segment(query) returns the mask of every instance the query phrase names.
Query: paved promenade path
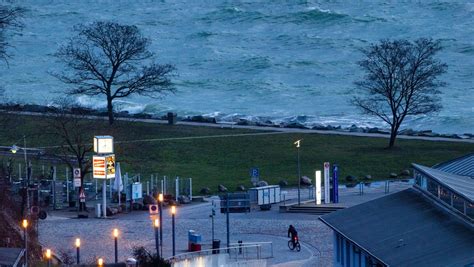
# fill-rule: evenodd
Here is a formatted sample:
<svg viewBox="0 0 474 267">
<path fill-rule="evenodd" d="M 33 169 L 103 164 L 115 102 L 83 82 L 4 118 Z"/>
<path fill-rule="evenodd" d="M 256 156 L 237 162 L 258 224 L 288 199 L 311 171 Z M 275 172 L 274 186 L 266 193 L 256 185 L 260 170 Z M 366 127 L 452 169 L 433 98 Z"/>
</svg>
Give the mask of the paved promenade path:
<svg viewBox="0 0 474 267">
<path fill-rule="evenodd" d="M 230 232 L 231 244 L 241 240 L 245 242 L 272 242 L 273 250 L 273 258 L 269 259 L 269 266 L 285 267 L 302 266 L 332 266 L 332 231 L 318 219 L 318 216 L 307 214 L 280 213 L 277 205 L 273 205 L 270 211 L 253 210 L 249 213 L 235 214 L 230 214 Z M 131 256 L 133 246 L 146 246 L 150 251 L 154 251 L 154 238 L 151 220 L 147 212 L 141 211 L 117 215 L 107 219 L 77 219 L 75 212 L 63 211 L 50 212 L 47 219 L 39 223 L 40 240 L 46 248 L 51 248 L 55 251 L 65 250 L 74 255 L 74 239 L 80 236 L 82 245 L 81 253 L 83 262 L 92 262 L 95 257 L 105 257 L 106 262 L 111 262 L 113 258 L 113 248 L 112 229 L 117 227 L 120 231 L 119 250 L 119 259 L 123 260 Z M 212 200 L 218 200 L 217 196 L 213 197 L 206 202 L 180 206 L 177 210 L 176 223 L 176 254 L 187 252 L 187 236 L 188 230 L 194 230 L 203 237 L 204 249 L 210 248 L 211 240 L 211 220 L 209 216 L 211 212 Z M 363 196 L 358 196 L 359 188 L 340 188 L 341 202 L 349 206 L 367 201 L 385 195 L 383 186 L 374 185 L 366 189 Z M 165 209 L 163 227 L 164 257 L 170 257 L 172 240 L 171 219 L 169 213 L 169 209 Z M 290 251 L 287 246 L 287 229 L 289 224 L 293 224 L 297 228 L 302 244 L 301 252 Z M 226 242 L 226 216 L 217 209 L 215 223 L 215 238 L 221 240 L 221 248 Z M 405 183 L 391 183 L 391 193 L 410 187 Z M 288 190 L 287 201 L 294 201 L 297 194 L 295 189 Z M 262 246 L 262 256 L 270 255 L 271 250 L 266 246 Z"/>
<path fill-rule="evenodd" d="M 197 122 L 179 121 L 175 124 L 180 125 L 203 127 L 224 128 L 247 129 L 260 131 L 264 131 L 286 133 L 312 133 L 332 135 L 360 136 L 365 137 L 386 138 L 390 138 L 390 135 L 377 133 L 364 133 L 344 131 L 326 130 L 318 130 L 294 128 L 275 127 L 253 126 L 239 125 L 224 123 L 205 123 Z M 439 137 L 415 136 L 399 135 L 396 137 L 399 139 L 421 140 L 432 141 L 457 142 L 474 143 L 474 139 L 460 139 Z M 118 117 L 115 120 L 128 121 L 133 121 L 149 123 L 164 124 L 169 123 L 165 120 L 129 118 Z M 16 112 L 8 112 L 10 113 L 37 116 L 48 116 L 48 113 L 29 112 L 23 111 Z M 108 117 L 94 116 L 85 116 L 90 119 L 108 120 Z"/>
</svg>

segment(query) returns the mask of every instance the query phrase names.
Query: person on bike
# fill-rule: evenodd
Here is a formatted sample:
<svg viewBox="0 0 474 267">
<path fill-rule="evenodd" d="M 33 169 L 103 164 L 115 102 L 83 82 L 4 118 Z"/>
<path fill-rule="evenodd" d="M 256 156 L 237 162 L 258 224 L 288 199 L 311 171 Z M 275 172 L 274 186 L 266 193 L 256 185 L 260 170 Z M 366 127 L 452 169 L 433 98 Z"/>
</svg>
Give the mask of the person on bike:
<svg viewBox="0 0 474 267">
<path fill-rule="evenodd" d="M 288 236 L 289 238 L 291 234 L 291 241 L 293 242 L 293 246 L 297 245 L 296 244 L 296 241 L 298 237 L 297 232 L 294 226 L 292 225 L 290 225 L 288 229 Z"/>
</svg>

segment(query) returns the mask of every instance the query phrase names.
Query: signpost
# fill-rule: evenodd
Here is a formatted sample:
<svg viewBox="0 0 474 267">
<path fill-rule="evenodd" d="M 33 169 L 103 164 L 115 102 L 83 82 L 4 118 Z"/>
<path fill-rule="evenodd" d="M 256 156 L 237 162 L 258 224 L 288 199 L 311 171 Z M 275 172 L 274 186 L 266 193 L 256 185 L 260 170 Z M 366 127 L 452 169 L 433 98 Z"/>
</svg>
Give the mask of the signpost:
<svg viewBox="0 0 474 267">
<path fill-rule="evenodd" d="M 255 168 L 251 168 L 250 173 L 251 178 L 251 182 L 255 187 L 259 180 L 259 169 L 254 167 Z"/>
<path fill-rule="evenodd" d="M 74 187 L 80 187 L 81 185 L 81 172 L 80 168 L 74 168 L 73 171 L 74 183 Z"/>
<path fill-rule="evenodd" d="M 330 168 L 330 163 L 328 162 L 324 162 L 324 200 L 325 204 L 331 203 L 330 202 L 330 176 L 329 172 Z"/>
<path fill-rule="evenodd" d="M 115 178 L 115 158 L 113 144 L 113 136 L 94 136 L 94 151 L 99 155 L 93 156 L 93 177 L 96 179 L 103 179 L 102 193 L 103 201 L 103 217 L 106 218 L 106 201 L 107 195 L 106 190 L 107 186 L 105 180 Z"/>
<path fill-rule="evenodd" d="M 79 197 L 81 203 L 85 203 L 85 201 L 86 197 L 83 189 L 81 189 Z"/>
</svg>

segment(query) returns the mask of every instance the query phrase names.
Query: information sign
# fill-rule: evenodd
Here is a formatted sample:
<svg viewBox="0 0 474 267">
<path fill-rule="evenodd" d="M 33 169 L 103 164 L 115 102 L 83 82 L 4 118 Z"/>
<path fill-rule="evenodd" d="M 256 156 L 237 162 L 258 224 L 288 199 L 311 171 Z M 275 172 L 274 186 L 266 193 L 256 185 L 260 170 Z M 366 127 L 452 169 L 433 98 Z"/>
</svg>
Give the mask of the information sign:
<svg viewBox="0 0 474 267">
<path fill-rule="evenodd" d="M 327 204 L 330 203 L 330 172 L 329 174 L 330 168 L 330 163 L 328 162 L 324 162 L 324 196 L 325 200 L 323 201 Z"/>
</svg>

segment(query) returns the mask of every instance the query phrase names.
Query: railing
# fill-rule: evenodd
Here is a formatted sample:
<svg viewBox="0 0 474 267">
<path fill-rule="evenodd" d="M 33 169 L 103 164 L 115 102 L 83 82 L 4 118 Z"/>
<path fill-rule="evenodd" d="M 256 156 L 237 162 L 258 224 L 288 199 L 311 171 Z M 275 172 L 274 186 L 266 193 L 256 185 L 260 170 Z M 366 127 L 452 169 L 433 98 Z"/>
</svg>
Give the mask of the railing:
<svg viewBox="0 0 474 267">
<path fill-rule="evenodd" d="M 231 260 L 256 260 L 272 258 L 273 256 L 273 247 L 272 242 L 257 242 L 253 243 L 242 243 L 240 244 L 234 243 L 229 247 L 214 249 L 210 249 L 192 252 L 179 254 L 172 257 L 167 258 L 166 260 L 172 263 L 183 261 L 198 257 L 207 256 L 215 254 L 228 254 Z M 266 250 L 262 250 L 262 246 L 269 247 L 269 253 L 265 253 Z"/>
<path fill-rule="evenodd" d="M 260 259 L 264 259 L 273 258 L 273 242 L 243 242 L 241 243 L 232 243 L 231 242 L 230 247 L 238 247 L 238 253 L 234 255 L 231 253 L 229 253 L 231 259 L 239 259 L 241 258 L 246 259 L 254 253 L 247 248 L 253 246 L 259 246 L 256 248 L 257 258 Z"/>
</svg>

